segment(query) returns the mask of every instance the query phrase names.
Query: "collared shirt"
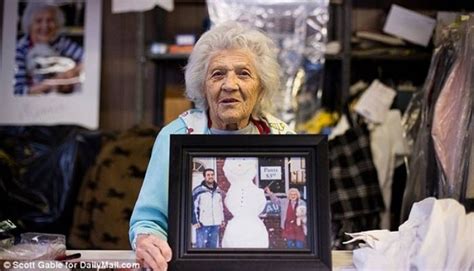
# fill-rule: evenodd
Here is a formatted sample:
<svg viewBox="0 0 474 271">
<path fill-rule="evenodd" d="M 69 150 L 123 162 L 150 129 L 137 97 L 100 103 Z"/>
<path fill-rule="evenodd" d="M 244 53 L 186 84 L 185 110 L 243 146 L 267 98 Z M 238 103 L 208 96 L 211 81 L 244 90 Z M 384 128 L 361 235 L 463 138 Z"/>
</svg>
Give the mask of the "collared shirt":
<svg viewBox="0 0 474 271">
<path fill-rule="evenodd" d="M 212 134 L 228 135 L 243 134 L 259 134 L 259 132 L 257 128 L 253 123 L 254 122 L 249 122 L 249 124 L 245 127 L 241 129 L 237 130 L 223 130 L 214 128 L 210 128 L 211 135 Z"/>
</svg>

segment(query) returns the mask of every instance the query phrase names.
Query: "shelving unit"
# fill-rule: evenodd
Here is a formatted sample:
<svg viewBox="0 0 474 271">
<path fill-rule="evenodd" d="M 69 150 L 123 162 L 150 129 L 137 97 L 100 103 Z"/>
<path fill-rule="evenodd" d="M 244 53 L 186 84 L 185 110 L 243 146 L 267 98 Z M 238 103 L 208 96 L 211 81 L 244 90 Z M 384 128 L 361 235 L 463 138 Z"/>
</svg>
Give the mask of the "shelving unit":
<svg viewBox="0 0 474 271">
<path fill-rule="evenodd" d="M 160 55 L 148 55 L 148 59 L 152 61 L 156 64 L 155 73 L 156 80 L 155 91 L 155 99 L 154 104 L 155 112 L 153 121 L 156 126 L 160 127 L 164 125 L 164 108 L 166 92 L 166 88 L 168 77 L 169 67 L 184 66 L 188 58 L 187 54 L 174 55 L 170 54 L 162 54 Z"/>
<path fill-rule="evenodd" d="M 341 51 L 336 55 L 326 55 L 325 71 L 323 91 L 323 105 L 331 109 L 339 109 L 347 98 L 349 93 L 350 81 L 351 59 L 351 41 L 352 1 L 350 0 L 332 0 L 329 7 L 330 17 L 328 24 L 328 42 L 336 41 L 340 43 L 341 47 Z"/>
<path fill-rule="evenodd" d="M 411 82 L 416 86 L 421 88 L 425 81 L 430 64 L 433 47 L 429 47 L 425 48 L 413 45 L 408 47 L 389 47 L 380 49 L 381 53 L 377 54 L 376 49 L 371 52 L 365 51 L 358 51 L 353 48 L 351 54 L 351 75 L 350 82 L 354 83 L 359 80 L 363 80 L 369 83 L 374 79 L 378 79 L 387 84 L 395 88 L 399 83 Z M 448 1 L 438 0 L 353 0 L 353 10 L 361 9 L 370 10 L 379 10 L 387 14 L 392 4 L 396 4 L 415 11 L 433 13 L 439 11 L 465 11 L 474 10 L 474 1 L 454 0 Z M 405 104 L 410 99 L 405 99 Z M 378 26 L 382 29 L 382 24 Z"/>
<path fill-rule="evenodd" d="M 429 66 L 431 55 L 430 49 L 418 51 L 412 54 L 395 54 L 365 55 L 351 49 L 352 25 L 352 17 L 353 9 L 380 9 L 386 11 L 390 8 L 391 4 L 397 4 L 415 10 L 444 10 L 451 11 L 474 10 L 474 1 L 456 0 L 447 1 L 443 0 L 343 0 L 330 0 L 330 20 L 328 24 L 328 41 L 340 41 L 341 51 L 335 55 L 326 55 L 324 83 L 322 101 L 325 106 L 338 111 L 348 97 L 350 85 L 360 79 L 370 81 L 376 78 L 395 75 L 402 81 L 406 79 L 422 85 Z M 158 15 L 158 24 L 164 27 L 158 36 L 160 41 L 170 42 L 174 34 L 189 31 L 197 35 L 202 34 L 202 26 L 199 22 L 207 16 L 206 0 L 175 0 L 176 14 L 168 14 L 161 10 Z M 155 124 L 163 125 L 163 108 L 168 74 L 167 70 L 177 66 L 183 67 L 186 63 L 188 54 L 162 54 L 160 55 L 148 55 L 147 59 L 156 64 L 157 69 L 156 73 L 157 81 L 155 95 L 155 105 L 156 109 Z M 173 24 L 169 23 L 177 18 L 183 18 L 182 14 L 192 9 L 198 11 L 199 17 L 185 23 L 179 20 Z M 392 67 L 383 72 L 383 67 Z"/>
</svg>

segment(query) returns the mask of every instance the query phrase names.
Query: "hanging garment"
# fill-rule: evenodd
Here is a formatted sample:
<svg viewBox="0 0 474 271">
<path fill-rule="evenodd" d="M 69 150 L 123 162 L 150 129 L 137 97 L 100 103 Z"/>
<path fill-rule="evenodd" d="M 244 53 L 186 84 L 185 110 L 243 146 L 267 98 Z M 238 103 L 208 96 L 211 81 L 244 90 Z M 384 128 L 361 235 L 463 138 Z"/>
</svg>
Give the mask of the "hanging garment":
<svg viewBox="0 0 474 271">
<path fill-rule="evenodd" d="M 434 114 L 431 132 L 440 172 L 438 183 L 438 197 L 451 197 L 457 199 L 461 199 L 463 181 L 466 177 L 466 164 L 468 165 L 469 157 L 469 153 L 465 152 L 469 149 L 471 139 L 469 129 L 471 118 L 473 102 L 473 86 L 471 81 L 474 76 L 472 75 L 474 64 L 472 55 L 474 52 L 471 47 L 474 42 L 474 17 L 473 20 L 473 25 L 465 30 L 466 32 L 462 39 L 459 53 L 459 57 L 453 67 L 444 85 L 434 107 Z"/>
<path fill-rule="evenodd" d="M 465 189 L 465 194 L 462 200 L 466 208 L 466 211 L 470 212 L 474 212 L 474 153 L 474 145 L 471 138 L 471 147 L 466 149 L 469 150 L 471 155 L 469 160 L 469 164 L 468 175 L 464 185 Z M 473 133 L 474 135 L 474 122 L 471 121 L 470 133 L 472 137 Z"/>
<path fill-rule="evenodd" d="M 428 196 L 437 195 L 437 166 L 434 154 L 433 143 L 431 137 L 431 128 L 435 103 L 457 56 L 453 41 L 447 41 L 439 47 L 435 49 L 431 61 L 431 65 L 423 87 L 420 92 L 414 95 L 404 115 L 402 122 L 405 129 L 405 134 L 411 150 L 411 154 L 407 162 L 408 174 L 402 207 L 401 218 L 401 222 L 406 220 L 413 203 L 423 199 Z"/>
<path fill-rule="evenodd" d="M 452 197 L 459 199 L 461 193 L 460 186 L 463 172 L 459 165 L 462 158 L 464 150 L 466 129 L 470 116 L 470 108 L 472 105 L 470 101 L 470 95 L 464 86 L 465 78 L 466 74 L 462 70 L 462 61 L 459 61 L 454 67 L 439 97 L 435 106 L 433 122 L 431 131 L 437 160 L 441 171 L 440 178 L 438 185 L 438 197 Z"/>
<path fill-rule="evenodd" d="M 330 135 L 328 136 L 328 140 L 332 140 L 333 139 L 337 136 L 344 134 L 350 127 L 350 125 L 345 115 L 342 115 L 335 127 L 332 129 Z"/>
<path fill-rule="evenodd" d="M 381 217 L 381 229 L 390 229 L 390 206 L 392 191 L 392 184 L 397 181 L 393 179 L 395 167 L 403 163 L 402 157 L 408 154 L 408 148 L 403 137 L 403 129 L 401 125 L 401 114 L 399 110 L 390 110 L 387 114 L 385 120 L 380 124 L 372 126 L 370 133 L 370 143 L 374 164 L 377 169 L 378 178 L 384 201 L 384 204 L 386 208 Z"/>
<path fill-rule="evenodd" d="M 464 198 L 467 211 L 474 211 L 474 153 L 474 145 L 471 139 L 471 147 L 467 149 L 470 150 L 470 154 L 471 154 L 470 158 L 468 174 L 468 177 L 465 184 L 466 190 L 465 196 Z M 470 131 L 471 137 L 474 133 L 474 122 L 471 121 L 470 127 Z"/>
<path fill-rule="evenodd" d="M 405 119 L 408 124 L 416 123 L 416 126 L 408 126 L 407 135 L 414 139 L 413 144 L 414 148 L 408 163 L 409 172 L 402 210 L 402 220 L 405 219 L 413 202 L 420 200 L 428 196 L 445 197 L 452 197 L 464 202 L 468 181 L 470 155 L 471 157 L 470 147 L 472 143 L 472 133 L 468 132 L 472 118 L 473 95 L 474 31 L 474 16 L 467 21 L 463 21 L 457 28 L 446 29 L 448 34 L 440 47 L 436 48 L 428 77 L 425 82 L 423 98 L 417 100 L 420 106 L 411 107 Z M 417 113 L 420 119 L 417 123 L 411 120 L 416 118 Z"/>
<path fill-rule="evenodd" d="M 344 232 L 352 232 L 364 229 L 366 230 L 378 228 L 380 220 L 379 213 L 384 210 L 384 205 L 375 167 L 372 160 L 370 145 L 369 132 L 365 126 L 352 125 L 344 134 L 337 136 L 329 142 L 330 186 L 330 199 L 332 219 L 333 249 L 346 249 L 350 248 L 342 244 L 342 240 L 344 236 Z"/>
</svg>

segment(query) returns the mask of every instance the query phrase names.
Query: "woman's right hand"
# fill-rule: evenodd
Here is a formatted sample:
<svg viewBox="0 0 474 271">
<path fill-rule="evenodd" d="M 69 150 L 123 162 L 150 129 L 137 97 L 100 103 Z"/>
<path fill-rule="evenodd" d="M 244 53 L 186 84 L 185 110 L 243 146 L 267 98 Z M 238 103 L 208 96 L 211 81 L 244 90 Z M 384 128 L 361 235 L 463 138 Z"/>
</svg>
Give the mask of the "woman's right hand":
<svg viewBox="0 0 474 271">
<path fill-rule="evenodd" d="M 163 271 L 167 270 L 168 262 L 171 260 L 172 256 L 171 248 L 169 246 L 167 242 L 152 234 L 138 234 L 136 241 L 136 257 L 139 262 L 146 267 L 151 268 L 154 270 Z"/>
<path fill-rule="evenodd" d="M 264 192 L 268 194 L 272 194 L 272 192 L 268 186 L 264 188 Z"/>
<path fill-rule="evenodd" d="M 33 85 L 29 88 L 29 93 L 30 95 L 34 95 L 47 93 L 51 92 L 53 87 L 51 85 L 43 84 L 45 83 L 41 83 Z"/>
</svg>

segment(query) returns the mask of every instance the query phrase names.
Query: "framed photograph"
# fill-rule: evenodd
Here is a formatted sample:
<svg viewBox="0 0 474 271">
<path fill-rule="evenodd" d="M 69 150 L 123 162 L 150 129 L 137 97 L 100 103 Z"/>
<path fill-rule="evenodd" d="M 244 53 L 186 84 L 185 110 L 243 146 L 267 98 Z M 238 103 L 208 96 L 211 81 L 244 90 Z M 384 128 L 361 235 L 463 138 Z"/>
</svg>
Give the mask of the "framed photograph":
<svg viewBox="0 0 474 271">
<path fill-rule="evenodd" d="M 173 252 L 173 258 L 168 269 L 172 270 L 331 270 L 331 261 L 327 140 L 325 136 L 311 135 L 171 135 L 169 198 L 169 242 Z M 295 171 L 298 177 L 293 176 Z"/>
<path fill-rule="evenodd" d="M 2 83 L 0 105 L 0 124 L 18 125 L 75 124 L 94 129 L 98 128 L 101 45 L 101 1 L 87 0 L 12 0 L 2 2 L 3 8 L 3 16 L 2 26 L 0 79 Z"/>
</svg>

